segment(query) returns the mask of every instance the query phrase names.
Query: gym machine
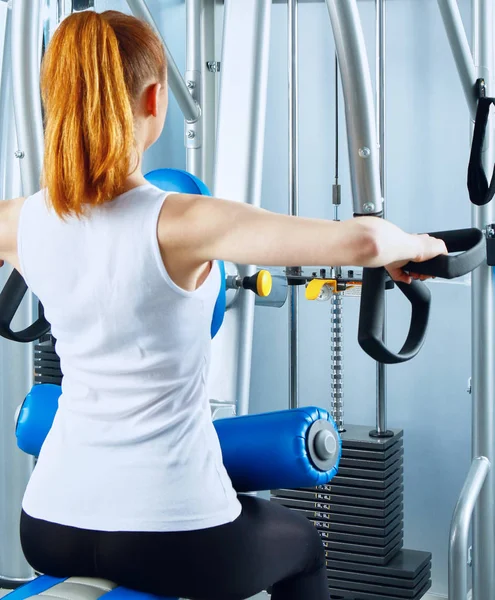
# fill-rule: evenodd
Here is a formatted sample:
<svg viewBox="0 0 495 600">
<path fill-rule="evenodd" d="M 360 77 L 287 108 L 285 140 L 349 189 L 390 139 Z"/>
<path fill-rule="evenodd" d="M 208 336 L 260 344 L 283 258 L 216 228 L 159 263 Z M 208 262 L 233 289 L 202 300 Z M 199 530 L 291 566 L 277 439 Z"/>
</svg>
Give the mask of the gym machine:
<svg viewBox="0 0 495 600">
<path fill-rule="evenodd" d="M 259 205 L 260 196 L 271 1 L 259 0 L 242 6 L 227 0 L 225 8 L 223 52 L 214 183 L 215 194 Z M 494 597 L 490 560 L 494 556 L 493 485 L 490 467 L 492 458 L 493 424 L 489 419 L 493 389 L 490 369 L 493 356 L 490 334 L 493 318 L 491 269 L 484 264 L 473 275 L 473 387 L 475 406 L 473 434 L 473 464 L 453 521 L 449 583 L 457 600 L 465 589 L 464 547 L 467 555 L 467 524 L 478 490 L 482 493 L 475 516 L 474 561 L 480 560 L 474 571 L 473 598 Z M 355 0 L 344 2 L 327 0 L 335 36 L 347 111 L 355 117 L 347 121 L 355 214 L 382 214 L 382 204 L 370 78 Z M 200 47 L 188 42 L 187 82 L 171 69 L 171 86 L 186 117 L 186 146 L 188 150 L 188 169 L 208 181 L 208 168 L 202 147 L 214 148 L 212 130 L 200 116 L 196 105 L 208 104 L 215 115 L 213 82 L 220 65 L 200 54 L 208 50 L 203 34 L 212 24 L 213 1 L 187 2 L 188 32 L 196 32 L 194 40 L 202 40 Z M 215 340 L 214 364 L 210 383 L 211 397 L 236 402 L 239 414 L 247 414 L 248 407 L 254 296 L 242 293 L 237 303 L 227 314 L 224 326 Z M 386 437 L 384 368 L 377 366 L 379 375 L 376 438 L 370 438 L 366 427 L 366 445 L 348 448 L 366 453 L 345 456 L 345 436 L 343 458 L 350 460 L 359 456 L 367 467 L 377 447 L 382 454 L 379 458 L 399 471 L 402 451 L 399 432 Z M 455 1 L 439 1 L 472 115 L 477 101 L 474 90 L 475 71 Z M 16 55 L 27 60 L 18 62 L 18 92 L 37 89 L 36 36 L 26 34 L 36 29 L 32 5 L 23 7 L 24 0 L 13 0 L 17 14 L 17 45 L 24 42 L 24 52 Z M 491 85 L 492 9 L 488 0 L 473 0 L 475 29 L 475 53 L 483 66 L 479 70 L 489 90 Z M 43 130 L 34 127 L 28 132 L 17 124 L 25 195 L 36 190 L 29 187 L 28 164 L 35 165 Z M 493 220 L 489 206 L 474 210 L 473 225 L 484 230 Z M 36 113 L 24 110 L 37 94 L 15 93 L 22 100 L 16 108 L 16 122 Z M 487 135 L 488 151 L 484 153 L 484 168 L 493 165 L 492 134 Z M 429 564 L 425 562 L 410 581 L 423 584 Z M 293 340 L 297 340 L 297 299 L 291 306 Z M 375 301 L 382 302 L 382 286 L 375 288 L 364 281 L 363 290 L 374 290 Z M 337 286 L 353 287 L 354 277 L 335 279 Z M 241 281 L 255 274 L 255 267 L 245 267 L 239 276 Z M 373 343 L 379 346 L 380 320 L 373 325 Z M 299 271 L 288 270 L 289 284 L 304 277 Z M 129 1 L 130 9 L 146 11 L 146 3 Z M 359 590 L 344 597 L 372 598 Z M 245 76 L 240 80 L 227 74 L 239 71 L 240 66 Z M 247 151 L 239 154 L 239 139 L 248 144 Z M 466 247 L 479 247 L 479 239 L 471 238 Z M 361 564 L 352 574 L 356 582 L 363 569 Z M 298 15 L 296 3 L 289 1 L 293 17 Z M 295 408 L 297 391 L 291 393 L 291 406 Z M 292 390 L 297 390 L 297 375 L 293 375 Z M 327 277 L 306 277 L 308 283 Z M 234 57 L 231 47 L 243 48 Z M 246 120 L 238 120 L 239 111 L 246 115 Z M 242 98 L 243 107 L 231 101 Z M 376 355 L 382 365 L 387 357 Z M 293 115 L 297 113 L 297 101 L 293 106 Z M 414 350 L 421 339 L 416 335 Z M 228 135 L 236 128 L 238 136 Z M 292 189 L 298 189 L 296 176 Z M 194 102 L 184 92 L 184 85 Z M 195 64 L 200 66 L 197 76 Z"/>
</svg>

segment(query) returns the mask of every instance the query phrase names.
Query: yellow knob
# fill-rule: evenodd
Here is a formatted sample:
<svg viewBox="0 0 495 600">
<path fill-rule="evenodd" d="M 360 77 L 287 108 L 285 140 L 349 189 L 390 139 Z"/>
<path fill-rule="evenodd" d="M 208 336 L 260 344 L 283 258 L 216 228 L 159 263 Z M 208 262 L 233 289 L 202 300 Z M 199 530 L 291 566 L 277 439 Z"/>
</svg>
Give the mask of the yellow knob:
<svg viewBox="0 0 495 600">
<path fill-rule="evenodd" d="M 258 296 L 263 297 L 268 297 L 272 291 L 272 287 L 273 283 L 272 276 L 270 272 L 266 270 L 260 270 L 257 276 L 256 288 Z"/>
</svg>

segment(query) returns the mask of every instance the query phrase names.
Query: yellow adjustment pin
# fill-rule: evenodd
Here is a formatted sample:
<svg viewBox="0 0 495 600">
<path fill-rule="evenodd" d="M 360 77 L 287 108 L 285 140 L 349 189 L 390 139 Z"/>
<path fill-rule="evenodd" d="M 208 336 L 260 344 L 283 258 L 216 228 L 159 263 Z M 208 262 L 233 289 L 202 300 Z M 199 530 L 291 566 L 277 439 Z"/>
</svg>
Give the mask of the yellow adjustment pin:
<svg viewBox="0 0 495 600">
<path fill-rule="evenodd" d="M 337 281 L 334 279 L 314 279 L 310 281 L 306 287 L 305 295 L 307 300 L 318 300 L 322 294 L 324 286 L 331 288 L 332 293 L 337 293 Z"/>
<path fill-rule="evenodd" d="M 273 281 L 272 276 L 270 272 L 266 270 L 260 270 L 257 276 L 256 285 L 257 295 L 261 297 L 268 297 L 272 290 Z"/>
</svg>

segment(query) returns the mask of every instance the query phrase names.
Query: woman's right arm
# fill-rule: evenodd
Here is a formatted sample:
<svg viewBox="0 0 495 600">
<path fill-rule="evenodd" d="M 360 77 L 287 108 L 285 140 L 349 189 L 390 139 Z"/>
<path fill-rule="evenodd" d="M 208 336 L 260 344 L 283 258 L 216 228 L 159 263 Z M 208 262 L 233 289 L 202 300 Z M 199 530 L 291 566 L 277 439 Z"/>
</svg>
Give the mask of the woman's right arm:
<svg viewBox="0 0 495 600">
<path fill-rule="evenodd" d="M 163 206 L 158 228 L 158 235 L 163 254 L 172 262 L 172 256 L 181 257 L 180 261 L 186 269 L 193 269 L 213 259 L 229 261 L 239 264 L 247 264 L 277 266 L 339 266 L 348 265 L 372 267 L 384 266 L 393 263 L 425 260 L 446 252 L 444 243 L 428 236 L 420 236 L 408 234 L 392 224 L 381 219 L 369 217 L 356 218 L 341 222 L 285 216 L 240 203 L 202 196 L 174 194 L 168 197 Z"/>
</svg>

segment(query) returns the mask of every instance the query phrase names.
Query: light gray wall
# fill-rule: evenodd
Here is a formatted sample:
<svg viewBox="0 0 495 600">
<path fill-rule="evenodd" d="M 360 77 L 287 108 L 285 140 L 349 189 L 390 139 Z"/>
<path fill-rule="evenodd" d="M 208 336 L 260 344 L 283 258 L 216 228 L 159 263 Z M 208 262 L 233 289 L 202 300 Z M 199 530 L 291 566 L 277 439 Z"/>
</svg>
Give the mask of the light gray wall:
<svg viewBox="0 0 495 600">
<path fill-rule="evenodd" d="M 467 226 L 471 220 L 465 183 L 469 146 L 469 125 L 462 93 L 434 0 L 392 0 L 387 3 L 387 202 L 388 218 L 409 231 L 426 231 Z M 405 429 L 405 546 L 434 552 L 434 592 L 447 593 L 447 540 L 450 518 L 470 460 L 470 399 L 465 390 L 470 371 L 470 286 L 432 282 L 433 312 L 428 340 L 420 355 L 409 364 L 391 367 L 388 372 L 389 425 Z M 300 5 L 300 195 L 301 215 L 332 218 L 331 187 L 333 180 L 334 144 L 334 46 L 327 12 L 323 2 Z M 286 5 L 274 5 L 266 134 L 263 207 L 286 213 L 288 200 L 287 171 L 288 142 L 287 118 Z M 256 309 L 251 398 L 252 413 L 287 407 L 288 346 L 287 341 L 287 310 Z M 302 405 L 317 404 L 328 407 L 330 398 L 330 345 L 329 304 L 308 302 L 301 300 L 300 392 Z M 375 366 L 357 347 L 358 300 L 345 298 L 345 411 L 347 423 L 374 425 Z M 146 157 L 145 168 L 185 167 L 182 118 L 172 98 L 165 135 Z M 148 2 L 182 71 L 184 67 L 185 28 L 183 3 L 178 0 Z M 404 335 L 408 309 L 394 292 L 389 300 L 389 339 L 397 347 Z M 340 122 L 343 217 L 351 217 L 350 191 L 344 121 Z M 370 56 L 374 57 L 374 2 L 362 0 L 359 4 Z M 124 0 L 97 0 L 98 9 L 111 8 L 127 10 Z M 466 26 L 470 32 L 469 0 L 459 0 Z"/>
</svg>

